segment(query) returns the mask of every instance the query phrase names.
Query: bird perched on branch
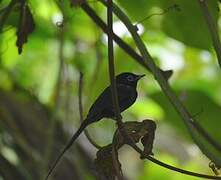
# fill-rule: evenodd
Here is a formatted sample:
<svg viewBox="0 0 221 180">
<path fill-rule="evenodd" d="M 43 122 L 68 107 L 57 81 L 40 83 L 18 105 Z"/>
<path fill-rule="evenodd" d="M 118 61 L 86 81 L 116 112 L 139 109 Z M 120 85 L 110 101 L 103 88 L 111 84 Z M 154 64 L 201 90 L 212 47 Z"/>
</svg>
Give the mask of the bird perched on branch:
<svg viewBox="0 0 221 180">
<path fill-rule="evenodd" d="M 77 131 L 72 137 L 63 150 L 57 158 L 55 162 L 49 171 L 47 176 L 46 179 L 48 179 L 48 178 L 65 152 L 67 151 L 78 137 L 84 130 L 87 126 L 102 119 L 103 118 L 110 118 L 114 119 L 116 117 L 114 107 L 112 102 L 112 98 L 111 89 L 109 85 L 98 97 L 93 104 L 90 109 L 85 120 L 82 123 Z M 116 78 L 116 86 L 118 98 L 120 112 L 122 112 L 128 108 L 136 101 L 137 95 L 136 86 L 137 88 L 137 83 L 144 75 L 138 75 L 128 72 L 127 72 L 119 74 Z"/>
</svg>

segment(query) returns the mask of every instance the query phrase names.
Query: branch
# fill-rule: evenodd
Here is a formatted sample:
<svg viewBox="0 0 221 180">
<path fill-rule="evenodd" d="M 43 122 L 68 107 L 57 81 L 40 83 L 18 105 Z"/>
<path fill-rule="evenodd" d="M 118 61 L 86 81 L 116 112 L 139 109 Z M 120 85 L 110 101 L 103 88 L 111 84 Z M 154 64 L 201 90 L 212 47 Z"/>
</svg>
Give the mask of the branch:
<svg viewBox="0 0 221 180">
<path fill-rule="evenodd" d="M 112 103 L 113 105 L 116 118 L 119 129 L 123 129 L 123 124 L 119 106 L 116 84 L 115 76 L 114 63 L 114 59 L 113 40 L 113 25 L 112 6 L 112 0 L 108 0 L 107 7 L 107 16 L 108 34 L 108 61 L 109 73 L 112 99 Z M 117 162 L 117 153 L 115 148 L 113 145 L 112 151 L 112 155 L 114 167 L 116 171 L 117 178 L 120 180 L 123 180 L 123 175 L 121 174 L 119 166 Z"/>
<path fill-rule="evenodd" d="M 155 78 L 158 82 L 162 90 L 169 100 L 174 107 L 178 114 L 182 117 L 183 121 L 187 127 L 188 130 L 191 136 L 194 141 L 200 148 L 203 153 L 210 159 L 218 165 L 221 165 L 221 159 L 215 156 L 204 146 L 200 140 L 195 137 L 194 132 L 196 128 L 194 129 L 193 122 L 194 122 L 193 118 L 172 90 L 168 83 L 157 66 L 155 64 L 151 56 L 147 50 L 143 42 L 137 32 L 137 28 L 133 26 L 133 25 L 127 16 L 122 12 L 120 8 L 118 8 L 114 3 L 113 6 L 113 11 L 125 25 L 131 34 L 138 48 L 144 59 L 144 63 L 151 69 L 151 71 Z M 213 145 L 213 144 L 205 135 L 204 137 L 209 143 Z M 106 6 L 107 6 L 106 2 L 102 0 L 99 0 Z M 221 149 L 218 150 L 221 152 Z"/>
<path fill-rule="evenodd" d="M 145 158 L 156 164 L 157 164 L 162 167 L 169 169 L 173 171 L 175 171 L 186 175 L 193 176 L 201 178 L 210 179 L 221 179 L 221 177 L 216 176 L 212 176 L 204 174 L 202 174 L 190 171 L 175 167 L 171 165 L 165 163 L 154 158 L 150 156 L 145 156 Z M 139 152 L 138 151 L 136 152 L 140 153 L 143 151 Z"/>
<path fill-rule="evenodd" d="M 115 146 L 113 145 L 112 148 L 112 155 L 113 165 L 116 172 L 116 175 L 119 180 L 123 180 L 123 175 L 120 165 L 118 158 L 118 152 Z M 114 142 L 112 143 L 114 144 Z"/>
<path fill-rule="evenodd" d="M 113 38 L 118 45 L 126 52 L 133 57 L 135 61 L 139 63 L 143 66 L 148 70 L 150 70 L 147 64 L 145 62 L 144 64 L 143 58 L 139 55 L 128 45 L 121 39 L 116 35 L 114 34 Z M 86 4 L 82 4 L 82 8 L 92 19 L 106 34 L 107 32 L 107 27 L 105 23 L 99 18 L 92 8 L 91 8 Z M 202 152 L 203 152 L 207 151 L 202 149 L 204 149 L 203 144 L 198 142 L 198 146 L 200 144 L 202 145 L 198 147 L 201 147 Z M 213 159 L 215 158 L 211 153 L 209 156 Z M 191 121 L 192 125 L 197 124 L 192 122 Z M 160 70 L 163 74 L 163 71 L 159 69 L 159 72 Z M 167 76 L 164 75 L 165 79 Z M 170 76 L 172 72 L 171 70 L 170 74 Z M 195 127 L 196 129 L 198 128 L 196 127 Z M 169 70 L 168 73 L 169 75 Z M 214 147 L 216 147 L 215 145 Z M 208 152 L 206 153 L 208 154 Z M 193 133 L 193 130 L 192 131 Z M 211 143 L 212 145 L 212 142 Z"/>
<path fill-rule="evenodd" d="M 211 137 L 209 133 L 196 121 L 192 121 L 191 123 L 192 123 L 194 127 L 197 131 L 197 132 L 203 136 L 212 146 L 213 144 L 213 147 L 219 151 L 220 151 L 221 147 L 221 145 Z"/>
<path fill-rule="evenodd" d="M 146 158 L 154 163 L 159 165 L 165 168 L 178 172 L 188 175 L 205 178 L 210 179 L 221 179 L 221 177 L 211 176 L 197 173 L 185 170 L 178 168 L 175 167 L 162 162 L 154 158 L 149 156 L 145 156 L 145 158 Z M 100 19 L 94 11 L 94 10 L 90 8 L 87 4 L 82 4 L 81 6 L 82 8 L 95 22 L 106 34 L 107 32 L 107 27 L 105 23 Z M 114 33 L 113 39 L 117 42 L 119 46 L 123 49 L 129 54 L 133 57 L 133 55 L 131 55 L 131 52 L 136 54 L 136 52 L 132 50 L 133 51 L 131 51 L 127 49 L 132 49 L 117 36 Z M 149 69 L 146 63 L 144 63 L 143 59 L 140 55 L 141 58 L 139 59 L 138 57 L 138 59 L 134 57 L 135 60 L 148 69 Z M 143 155 L 141 150 L 134 144 L 130 144 L 136 151 L 142 155 Z M 139 56 L 138 53 L 137 55 Z"/>
<path fill-rule="evenodd" d="M 132 144 L 131 146 L 134 150 L 138 152 L 142 158 L 143 159 L 145 158 L 158 165 L 167 169 L 178 172 L 184 174 L 192 176 L 204 178 L 209 179 L 221 179 L 221 177 L 216 176 L 212 176 L 204 174 L 194 172 L 185 170 L 180 168 L 175 167 L 171 165 L 165 163 L 156 159 L 153 157 L 143 154 L 143 152 L 140 148 L 135 145 L 137 144 Z"/>
<path fill-rule="evenodd" d="M 118 36 L 117 35 L 113 33 L 113 39 L 119 46 L 121 48 L 137 62 L 148 70 L 150 71 L 150 70 L 149 66 L 145 63 L 144 62 L 143 57 L 139 55 L 139 54 L 135 52 L 133 48 L 132 48 Z M 85 3 L 84 2 L 81 6 L 81 7 L 96 24 L 98 26 L 107 34 L 108 32 L 108 28 L 106 24 L 104 22 L 95 12 L 92 8 Z M 159 69 L 164 75 L 166 79 L 169 79 L 173 73 L 172 70 L 164 71 L 160 69 Z"/>
<path fill-rule="evenodd" d="M 115 81 L 114 76 L 114 71 L 113 54 L 113 44 L 109 41 L 113 41 L 111 40 L 110 39 L 112 34 L 111 31 L 113 31 L 109 29 L 108 38 L 108 46 L 109 64 L 109 71 L 113 71 L 112 72 L 113 74 L 110 73 L 112 83 L 111 85 L 113 89 L 113 83 L 114 85 L 113 78 Z M 121 118 L 120 112 L 118 111 L 117 117 L 117 121 L 120 131 L 124 136 L 127 142 L 128 140 L 129 142 L 129 144 L 138 152 L 139 152 L 142 157 L 145 156 L 142 151 L 143 150 L 140 150 L 124 130 L 123 124 Z M 115 102 L 114 105 L 115 110 L 117 111 L 116 108 L 117 106 L 119 110 L 119 106 L 117 100 L 118 100 L 117 98 L 116 83 L 115 86 L 115 93 L 112 88 L 112 97 Z M 109 18 L 111 12 L 113 11 L 109 10 L 108 17 L 108 27 L 113 28 L 112 27 L 112 26 L 110 27 L 110 21 L 112 21 L 110 17 Z M 193 173 L 195 176 L 204 177 L 209 178 L 207 177 L 214 178 L 214 177 L 214 176 L 201 175 Z M 109 4 L 107 4 L 107 8 L 110 9 L 112 9 L 112 6 Z M 120 173 L 121 172 L 118 172 L 119 177 L 117 178 L 121 179 L 122 177 Z M 152 158 L 149 156 L 147 156 L 149 160 L 150 159 L 155 160 L 156 163 L 157 161 L 153 158 Z M 116 159 L 116 154 L 114 150 L 114 156 Z M 163 164 L 161 161 L 161 165 L 165 165 L 167 164 Z M 170 167 L 170 168 L 172 167 L 167 165 L 167 166 L 164 167 Z M 173 168 L 173 170 L 178 170 L 175 168 Z M 219 178 L 216 177 L 215 178 L 220 179 L 221 179 L 221 177 Z M 120 168 L 115 169 L 119 171 L 119 169 Z M 112 5 L 112 2 L 111 3 Z"/>
<path fill-rule="evenodd" d="M 82 123 L 84 119 L 83 118 L 83 113 L 82 98 L 83 82 L 83 75 L 80 71 L 79 84 L 78 98 L 79 102 L 78 100 L 79 104 L 79 108 L 80 120 Z M 84 133 L 85 135 L 89 141 L 95 148 L 99 149 L 102 147 L 96 143 L 90 136 L 90 135 L 86 129 L 85 128 Z"/>
<path fill-rule="evenodd" d="M 220 68 L 221 68 L 221 46 L 218 30 L 217 25 L 214 20 L 210 12 L 209 11 L 207 3 L 207 0 L 198 0 L 198 2 L 203 14 L 209 30 L 212 40 L 214 48 L 216 52 L 217 57 Z"/>
<path fill-rule="evenodd" d="M 141 122 L 124 122 L 124 126 L 127 132 L 130 136 L 132 138 L 135 140 L 135 143 L 139 143 L 146 135 L 149 136 L 152 132 L 154 135 L 155 127 L 155 123 L 154 123 L 147 119 L 147 124 L 142 124 L 145 120 Z M 140 158 L 143 159 L 147 159 L 156 164 L 160 166 L 176 172 L 178 172 L 186 175 L 204 178 L 211 179 L 221 179 L 221 177 L 212 176 L 198 173 L 181 169 L 167 164 L 156 159 L 150 156 L 143 151 L 135 145 L 131 146 L 140 154 Z M 97 158 L 99 158 L 101 162 L 102 161 L 108 160 L 109 161 L 106 157 L 108 157 L 107 152 L 107 148 L 109 148 L 109 146 L 115 146 L 118 151 L 123 145 L 127 144 L 128 143 L 124 140 L 128 141 L 121 135 L 119 135 L 120 131 L 118 128 L 115 132 L 112 144 L 108 145 L 107 146 L 98 151 L 100 151 L 103 149 L 103 154 L 100 152 L 98 156 L 98 152 L 97 154 Z M 104 166 L 99 167 L 99 170 L 106 169 L 107 169 L 107 167 L 104 163 Z M 152 146 L 152 143 L 148 144 L 148 143 L 144 145 L 143 142 L 144 148 L 150 145 Z M 141 123 L 142 128 L 138 126 L 136 126 L 140 123 Z"/>
</svg>

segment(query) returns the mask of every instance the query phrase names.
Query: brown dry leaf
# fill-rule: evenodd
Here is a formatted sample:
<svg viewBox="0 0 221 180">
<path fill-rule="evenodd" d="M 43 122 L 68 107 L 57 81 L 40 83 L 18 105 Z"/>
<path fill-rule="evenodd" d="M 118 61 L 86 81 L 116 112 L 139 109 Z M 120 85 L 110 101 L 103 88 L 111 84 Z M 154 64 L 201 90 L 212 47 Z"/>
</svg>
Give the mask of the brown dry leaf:
<svg viewBox="0 0 221 180">
<path fill-rule="evenodd" d="M 143 121 L 144 124 L 147 124 L 145 126 L 147 130 L 147 132 L 141 139 L 141 141 L 144 147 L 143 154 L 142 153 L 141 158 L 143 158 L 148 155 L 153 155 L 152 151 L 153 147 L 153 144 L 155 136 L 156 124 L 152 121 Z"/>
<path fill-rule="evenodd" d="M 97 157 L 94 162 L 96 171 L 98 175 L 98 178 L 104 180 L 102 179 L 109 180 L 114 180 L 115 176 L 116 176 L 117 172 L 115 171 L 114 164 L 112 157 L 112 149 L 113 145 L 118 151 L 124 144 L 128 144 L 125 140 L 125 139 L 121 134 L 119 130 L 117 129 L 114 135 L 113 142 L 113 143 L 103 147 L 97 152 Z M 153 153 L 152 152 L 154 137 L 156 126 L 155 122 L 151 120 L 145 120 L 141 122 L 139 122 L 133 121 L 124 123 L 124 127 L 129 136 L 132 138 L 135 143 L 139 143 L 140 139 L 144 147 L 143 155 L 141 157 L 145 155 L 149 155 Z M 121 166 L 119 161 L 117 157 L 117 162 L 119 165 L 119 169 Z"/>
<path fill-rule="evenodd" d="M 145 120 L 141 122 L 139 122 L 133 121 L 124 123 L 124 127 L 128 134 L 133 140 L 136 144 L 137 143 L 144 138 L 142 143 L 143 143 L 145 149 L 145 145 L 146 147 L 148 142 L 152 144 L 154 140 L 154 135 L 156 127 L 156 125 L 154 121 L 150 120 Z M 125 144 L 128 144 L 125 139 L 126 138 L 123 138 L 119 130 L 118 129 L 115 133 L 114 137 L 114 141 L 113 141 L 115 146 L 118 149 Z M 148 140 L 148 141 L 146 140 L 147 138 Z"/>
<path fill-rule="evenodd" d="M 116 172 L 113 164 L 112 153 L 112 144 L 110 144 L 108 145 L 103 147 L 98 151 L 96 155 L 97 157 L 94 161 L 94 163 L 97 174 L 99 180 L 114 180 L 116 175 Z M 118 164 L 120 165 L 120 163 L 118 160 Z"/>
<path fill-rule="evenodd" d="M 20 6 L 21 6 L 20 15 L 20 20 L 17 31 L 17 38 L 16 45 L 18 48 L 18 53 L 21 54 L 22 52 L 22 48 L 23 44 L 27 42 L 28 40 L 28 36 L 34 31 L 35 27 L 35 25 L 33 17 L 29 8 L 25 3 L 21 3 Z"/>
</svg>

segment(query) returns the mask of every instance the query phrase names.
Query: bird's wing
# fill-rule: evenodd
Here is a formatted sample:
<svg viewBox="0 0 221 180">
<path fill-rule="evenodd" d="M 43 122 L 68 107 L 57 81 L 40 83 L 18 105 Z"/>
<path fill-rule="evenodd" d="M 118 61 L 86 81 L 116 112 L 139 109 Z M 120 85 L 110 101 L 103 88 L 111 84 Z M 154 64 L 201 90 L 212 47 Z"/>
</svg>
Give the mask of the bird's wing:
<svg viewBox="0 0 221 180">
<path fill-rule="evenodd" d="M 120 111 L 122 112 L 129 107 L 134 103 L 137 97 L 136 89 L 130 86 L 119 84 L 117 86 L 118 99 Z M 112 108 L 113 110 L 113 107 Z"/>
<path fill-rule="evenodd" d="M 96 100 L 90 109 L 87 117 L 91 119 L 96 118 L 93 120 L 97 119 L 100 119 L 104 117 L 112 117 L 114 114 L 112 99 L 111 91 L 110 86 L 106 88 Z M 136 89 L 135 91 L 132 87 L 120 84 L 117 84 L 117 88 L 118 98 L 120 110 L 121 112 L 123 111 L 133 104 L 136 99 Z"/>
<path fill-rule="evenodd" d="M 110 101 L 111 100 L 111 96 L 110 87 L 107 87 L 98 97 L 93 104 L 90 109 L 88 113 L 87 118 L 91 119 L 96 118 L 96 119 L 101 118 L 103 109 L 105 108 Z"/>
</svg>

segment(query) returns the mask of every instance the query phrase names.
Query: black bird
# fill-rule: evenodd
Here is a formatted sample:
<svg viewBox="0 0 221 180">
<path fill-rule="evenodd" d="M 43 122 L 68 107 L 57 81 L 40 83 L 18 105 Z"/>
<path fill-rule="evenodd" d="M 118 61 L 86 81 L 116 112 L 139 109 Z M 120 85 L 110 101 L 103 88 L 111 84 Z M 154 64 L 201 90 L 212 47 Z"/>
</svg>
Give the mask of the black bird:
<svg viewBox="0 0 221 180">
<path fill-rule="evenodd" d="M 49 171 L 47 176 L 46 178 L 47 180 L 53 170 L 56 166 L 60 159 L 63 155 L 71 146 L 74 142 L 87 126 L 102 119 L 103 118 L 110 118 L 114 119 L 115 118 L 115 114 L 113 105 L 112 100 L 111 89 L 109 85 L 98 97 L 94 103 L 91 107 L 86 118 L 82 123 L 77 131 L 72 137 L 63 150 L 57 158 L 55 162 Z M 146 75 L 138 75 L 128 72 L 127 72 L 119 74 L 116 78 L 116 85 L 118 97 L 120 112 L 122 112 L 128 108 L 135 102 L 137 97 L 137 93 L 136 89 L 138 80 L 144 76 Z"/>
</svg>

